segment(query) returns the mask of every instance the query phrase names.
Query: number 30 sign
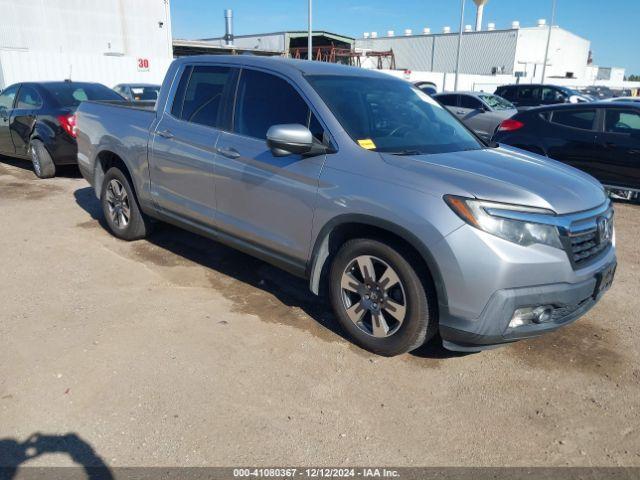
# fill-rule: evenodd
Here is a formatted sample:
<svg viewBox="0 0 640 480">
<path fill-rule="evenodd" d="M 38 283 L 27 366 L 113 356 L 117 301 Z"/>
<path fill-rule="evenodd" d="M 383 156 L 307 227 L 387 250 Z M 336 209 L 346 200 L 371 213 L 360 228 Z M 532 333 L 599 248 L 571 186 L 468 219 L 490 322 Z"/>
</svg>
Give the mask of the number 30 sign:
<svg viewBox="0 0 640 480">
<path fill-rule="evenodd" d="M 149 71 L 150 66 L 149 64 L 149 60 L 145 58 L 138 58 L 137 62 L 138 67 L 138 71 Z"/>
</svg>

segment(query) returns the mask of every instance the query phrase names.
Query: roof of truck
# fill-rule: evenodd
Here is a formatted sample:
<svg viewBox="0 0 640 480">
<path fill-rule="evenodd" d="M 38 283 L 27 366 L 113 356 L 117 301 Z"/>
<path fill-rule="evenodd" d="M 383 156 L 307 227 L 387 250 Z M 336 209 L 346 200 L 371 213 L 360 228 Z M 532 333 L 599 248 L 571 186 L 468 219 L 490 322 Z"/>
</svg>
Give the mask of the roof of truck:
<svg viewBox="0 0 640 480">
<path fill-rule="evenodd" d="M 222 63 L 240 66 L 247 66 L 262 67 L 283 70 L 294 70 L 309 75 L 336 75 L 373 77 L 389 79 L 394 79 L 395 77 L 373 70 L 319 61 L 299 60 L 280 57 L 272 57 L 249 55 L 199 55 L 197 56 L 181 57 L 175 61 L 180 64 L 203 63 Z"/>
</svg>

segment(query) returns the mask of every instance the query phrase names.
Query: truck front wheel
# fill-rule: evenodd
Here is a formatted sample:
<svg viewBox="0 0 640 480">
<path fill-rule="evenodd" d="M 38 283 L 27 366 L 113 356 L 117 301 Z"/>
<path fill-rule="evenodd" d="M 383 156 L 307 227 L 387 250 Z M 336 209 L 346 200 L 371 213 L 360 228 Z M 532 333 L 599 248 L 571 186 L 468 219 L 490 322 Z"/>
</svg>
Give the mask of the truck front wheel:
<svg viewBox="0 0 640 480">
<path fill-rule="evenodd" d="M 329 282 L 332 306 L 341 325 L 358 345 L 376 354 L 387 356 L 393 356 L 414 350 L 433 337 L 437 329 L 437 321 L 430 311 L 430 297 L 422 281 L 412 266 L 402 254 L 385 243 L 370 239 L 356 239 L 349 241 L 342 246 L 332 263 Z"/>
<path fill-rule="evenodd" d="M 113 167 L 106 172 L 102 185 L 101 196 L 101 203 L 106 222 L 112 234 L 121 239 L 129 241 L 145 238 L 151 230 L 151 222 L 140 209 L 132 187 L 128 178 L 118 167 Z"/>
</svg>

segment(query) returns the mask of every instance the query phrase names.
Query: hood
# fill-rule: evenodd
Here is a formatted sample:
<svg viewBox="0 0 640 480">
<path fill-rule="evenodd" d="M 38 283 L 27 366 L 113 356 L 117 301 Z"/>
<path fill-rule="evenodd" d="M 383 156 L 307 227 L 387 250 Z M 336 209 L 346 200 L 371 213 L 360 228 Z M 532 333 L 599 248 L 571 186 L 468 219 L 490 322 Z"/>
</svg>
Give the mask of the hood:
<svg viewBox="0 0 640 480">
<path fill-rule="evenodd" d="M 574 168 L 544 157 L 517 149 L 500 147 L 488 149 L 429 155 L 399 156 L 381 153 L 385 162 L 399 167 L 407 173 L 405 180 L 413 186 L 437 195 L 453 194 L 470 196 L 485 200 L 549 209 L 559 214 L 573 213 L 598 207 L 606 201 L 607 197 L 603 187 L 598 181 L 589 175 Z"/>
</svg>

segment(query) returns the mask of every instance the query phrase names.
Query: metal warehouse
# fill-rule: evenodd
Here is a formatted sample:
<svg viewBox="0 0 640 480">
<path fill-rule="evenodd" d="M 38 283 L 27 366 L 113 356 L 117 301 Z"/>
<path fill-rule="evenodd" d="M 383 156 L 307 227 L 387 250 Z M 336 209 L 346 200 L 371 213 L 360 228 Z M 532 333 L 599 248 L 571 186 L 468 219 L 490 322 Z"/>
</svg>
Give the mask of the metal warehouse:
<svg viewBox="0 0 640 480">
<path fill-rule="evenodd" d="M 499 30 L 492 24 L 484 31 L 473 31 L 468 25 L 462 35 L 460 65 L 460 73 L 478 75 L 515 75 L 524 77 L 529 81 L 541 81 L 548 31 L 547 23 L 541 20 L 537 27 L 521 28 L 518 22 L 513 22 L 512 28 Z M 443 33 L 433 34 L 427 28 L 423 34 L 415 35 L 408 29 L 403 36 L 395 36 L 394 31 L 387 32 L 387 37 L 378 37 L 376 32 L 365 33 L 364 38 L 356 39 L 355 48 L 365 51 L 372 50 L 376 51 L 393 50 L 397 67 L 417 71 L 450 73 L 455 71 L 458 42 L 458 33 L 453 33 L 445 26 Z M 590 41 L 554 25 L 552 30 L 546 76 L 550 77 L 575 79 L 579 81 L 593 81 L 598 69 L 589 66 L 590 50 Z"/>
<path fill-rule="evenodd" d="M 169 0 L 0 0 L 0 8 L 3 20 L 0 24 L 0 88 L 18 81 L 56 80 L 65 78 L 106 83 L 110 86 L 122 82 L 137 82 L 160 83 L 173 56 Z"/>
<path fill-rule="evenodd" d="M 300 56 L 306 58 L 308 31 L 283 31 L 270 33 L 245 35 L 232 35 L 232 42 L 235 47 L 255 51 L 264 51 L 279 52 L 293 56 L 297 53 L 306 53 Z M 313 31 L 312 35 L 313 48 L 334 48 L 344 50 L 352 50 L 354 46 L 355 42 L 354 38 L 325 31 Z M 217 46 L 229 45 L 230 38 L 220 37 L 201 40 Z"/>
</svg>

